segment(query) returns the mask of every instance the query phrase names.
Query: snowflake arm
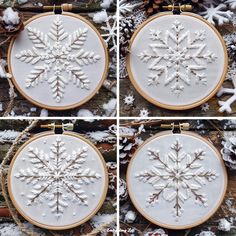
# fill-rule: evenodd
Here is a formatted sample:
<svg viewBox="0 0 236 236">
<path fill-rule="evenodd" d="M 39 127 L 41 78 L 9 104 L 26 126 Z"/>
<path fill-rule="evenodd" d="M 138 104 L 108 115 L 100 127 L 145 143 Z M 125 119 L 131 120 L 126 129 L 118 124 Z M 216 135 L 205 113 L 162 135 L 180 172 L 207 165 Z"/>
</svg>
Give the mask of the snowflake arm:
<svg viewBox="0 0 236 236">
<path fill-rule="evenodd" d="M 77 54 L 73 55 L 72 58 L 75 59 L 76 62 L 81 66 L 88 65 L 94 63 L 96 63 L 100 58 L 100 56 L 95 54 L 94 52 L 85 51 L 82 49 L 80 49 Z"/>
<path fill-rule="evenodd" d="M 53 22 L 53 23 L 49 32 L 48 35 L 51 39 L 57 42 L 61 41 L 67 38 L 68 37 L 68 33 L 66 33 L 64 28 L 62 24 L 62 22 L 58 16 Z"/>
<path fill-rule="evenodd" d="M 89 89 L 89 86 L 90 82 L 85 74 L 80 67 L 69 66 L 65 69 L 68 71 L 69 79 L 70 80 L 78 87 L 85 88 L 85 89 Z"/>
<path fill-rule="evenodd" d="M 28 51 L 24 50 L 22 51 L 18 54 L 16 54 L 16 58 L 20 59 L 22 62 L 31 63 L 33 65 L 40 61 L 42 56 L 38 50 L 34 47 L 33 46 L 32 50 L 26 50 Z"/>
<path fill-rule="evenodd" d="M 34 28 L 28 27 L 27 30 L 28 30 L 28 34 L 29 38 L 32 42 L 33 43 L 35 48 L 42 49 L 48 49 L 50 46 L 50 44 L 48 40 L 48 36 L 43 33 L 40 31 Z"/>
<path fill-rule="evenodd" d="M 87 36 L 88 29 L 87 28 L 81 29 L 79 28 L 78 30 L 74 31 L 72 35 L 69 35 L 68 42 L 66 46 L 69 50 L 71 48 L 74 49 L 80 49 L 84 44 L 86 40 Z"/>
</svg>

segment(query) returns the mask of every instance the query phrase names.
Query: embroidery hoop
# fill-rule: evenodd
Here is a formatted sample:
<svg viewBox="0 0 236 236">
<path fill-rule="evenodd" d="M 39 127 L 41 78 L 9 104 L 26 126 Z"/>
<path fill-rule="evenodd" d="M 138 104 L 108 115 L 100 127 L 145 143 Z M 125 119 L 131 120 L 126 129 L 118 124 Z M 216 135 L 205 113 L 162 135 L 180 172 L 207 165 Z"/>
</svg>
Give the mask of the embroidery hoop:
<svg viewBox="0 0 236 236">
<path fill-rule="evenodd" d="M 49 110 L 66 110 L 78 107 L 90 100 L 93 96 L 94 97 L 101 87 L 105 80 L 108 74 L 109 59 L 107 47 L 102 37 L 99 32 L 92 23 L 91 24 L 88 20 L 81 16 L 76 14 L 64 11 L 62 11 L 61 15 L 64 15 L 76 18 L 77 19 L 82 21 L 87 24 L 92 28 L 99 38 L 104 50 L 105 58 L 105 66 L 103 75 L 101 80 L 94 91 L 88 96 L 81 101 L 74 104 L 69 105 L 65 106 L 54 106 L 46 105 L 35 100 L 26 94 L 24 92 L 20 87 L 17 82 L 12 72 L 11 57 L 12 48 L 16 38 L 13 38 L 10 42 L 8 50 L 7 60 L 9 69 L 9 72 L 12 76 L 12 80 L 14 85 L 22 96 L 32 103 L 40 107 L 45 108 Z M 29 23 L 42 17 L 52 15 L 57 15 L 53 12 L 49 12 L 45 13 L 42 13 L 35 16 L 29 19 L 24 23 L 24 27 L 28 25 Z"/>
<path fill-rule="evenodd" d="M 216 156 L 222 165 L 223 170 L 224 174 L 223 179 L 224 177 L 224 188 L 223 193 L 218 202 L 215 208 L 211 211 L 204 217 L 194 223 L 183 226 L 175 226 L 168 224 L 162 223 L 154 219 L 148 215 L 144 212 L 136 201 L 135 202 L 134 196 L 131 190 L 129 179 L 131 171 L 130 171 L 132 163 L 136 157 L 137 153 L 147 144 L 154 139 L 165 136 L 166 135 L 170 135 L 170 134 L 174 135 L 173 130 L 171 131 L 163 131 L 155 135 L 143 142 L 135 152 L 132 157 L 129 163 L 126 175 L 126 178 L 127 188 L 131 201 L 140 214 L 145 218 L 152 223 L 161 227 L 162 227 L 175 230 L 179 230 L 188 229 L 199 225 L 203 223 L 213 216 L 217 210 L 218 210 L 222 203 L 226 194 L 228 180 L 226 168 L 219 152 L 214 145 L 204 138 L 197 134 L 193 132 L 187 131 L 183 131 L 181 130 L 180 134 L 181 134 L 193 137 L 199 139 L 199 140 L 204 142 L 215 152 Z"/>
<path fill-rule="evenodd" d="M 162 103 L 156 100 L 143 91 L 136 81 L 133 75 L 130 64 L 131 56 L 131 48 L 134 41 L 137 35 L 142 29 L 145 26 L 150 22 L 160 17 L 168 15 L 173 15 L 173 13 L 171 12 L 165 12 L 159 13 L 151 17 L 140 25 L 136 31 L 134 33 L 131 38 L 129 45 L 129 53 L 127 54 L 126 61 L 126 66 L 128 74 L 129 77 L 131 82 L 139 94 L 151 103 L 159 107 L 170 110 L 185 110 L 197 107 L 204 103 L 210 99 L 215 95 L 222 85 L 227 74 L 228 62 L 227 49 L 223 38 L 214 26 L 213 26 L 206 20 L 200 16 L 196 14 L 187 12 L 182 12 L 182 9 L 181 11 L 181 15 L 183 15 L 195 18 L 203 22 L 204 23 L 214 31 L 218 37 L 222 45 L 224 52 L 224 62 L 225 60 L 224 68 L 223 72 L 219 81 L 215 88 L 206 96 L 202 99 L 191 104 L 185 105 L 171 105 Z"/>
<path fill-rule="evenodd" d="M 16 201 L 11 189 L 11 179 L 12 169 L 17 158 L 21 151 L 33 141 L 49 135 L 54 135 L 56 134 L 52 131 L 46 131 L 36 135 L 24 143 L 17 151 L 12 160 L 10 164 L 7 178 L 8 184 L 8 190 L 10 198 L 14 206 L 19 213 L 28 221 L 34 225 L 45 229 L 56 230 L 64 230 L 73 228 L 80 225 L 84 223 L 90 219 L 98 212 L 105 200 L 107 194 L 108 188 L 108 172 L 107 170 L 105 161 L 102 155 L 99 151 L 95 145 L 88 140 L 76 133 L 75 132 L 65 131 L 61 134 L 71 136 L 79 139 L 85 142 L 94 150 L 95 150 L 99 157 L 102 163 L 105 176 L 105 183 L 102 197 L 93 212 L 92 212 L 86 217 L 80 221 L 79 222 L 63 226 L 51 226 L 37 222 L 37 221 L 31 218 L 24 212 Z"/>
</svg>

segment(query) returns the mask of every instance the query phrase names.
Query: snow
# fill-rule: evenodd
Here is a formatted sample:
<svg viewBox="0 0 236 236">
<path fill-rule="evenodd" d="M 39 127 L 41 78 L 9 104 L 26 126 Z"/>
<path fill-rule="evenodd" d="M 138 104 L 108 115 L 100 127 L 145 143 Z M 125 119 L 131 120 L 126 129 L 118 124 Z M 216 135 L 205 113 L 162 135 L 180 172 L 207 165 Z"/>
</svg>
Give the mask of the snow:
<svg viewBox="0 0 236 236">
<path fill-rule="evenodd" d="M 203 231 L 199 234 L 194 235 L 196 236 L 217 236 L 211 231 Z"/>
<path fill-rule="evenodd" d="M 224 218 L 222 220 L 221 218 L 218 225 L 218 229 L 222 231 L 229 232 L 231 228 L 231 223 Z"/>
<path fill-rule="evenodd" d="M 8 26 L 4 27 L 9 30 L 14 29 L 14 25 L 18 25 L 20 23 L 20 19 L 19 14 L 18 12 L 14 11 L 13 10 L 11 7 L 7 7 L 9 8 L 5 8 L 7 9 L 3 11 L 2 21 Z"/>
<path fill-rule="evenodd" d="M 94 22 L 97 23 L 102 23 L 106 21 L 108 17 L 107 13 L 104 9 L 103 11 L 98 12 L 94 14 L 93 19 Z"/>
<path fill-rule="evenodd" d="M 94 114 L 90 111 L 87 109 L 80 109 L 77 113 L 77 117 L 94 117 Z M 95 120 L 91 119 L 86 119 L 85 121 L 89 122 L 93 122 Z"/>
<path fill-rule="evenodd" d="M 101 4 L 100 4 L 102 8 L 105 8 L 106 9 L 110 7 L 113 2 L 113 0 L 103 0 Z"/>
<path fill-rule="evenodd" d="M 115 135 L 110 132 L 111 131 L 106 130 L 104 131 L 100 131 L 88 132 L 87 134 L 89 138 L 90 139 L 95 143 L 101 142 L 105 142 L 114 143 L 116 142 L 116 138 Z"/>
<path fill-rule="evenodd" d="M 116 213 L 112 214 L 102 214 L 98 213 L 98 214 L 94 216 L 91 220 L 91 223 L 94 228 L 98 228 L 102 225 L 104 224 L 108 225 L 112 223 L 116 218 Z"/>
<path fill-rule="evenodd" d="M 116 114 L 116 100 L 117 99 L 113 98 L 109 100 L 108 103 L 103 104 L 103 108 L 105 111 L 105 115 L 107 116 L 114 117 Z"/>
<path fill-rule="evenodd" d="M 6 61 L 4 59 L 0 59 L 0 78 L 11 78 L 12 76 L 8 73 L 6 73 L 5 68 L 7 65 Z"/>
<path fill-rule="evenodd" d="M 31 107 L 30 110 L 32 112 L 36 112 L 37 110 L 37 108 L 35 107 Z"/>
<path fill-rule="evenodd" d="M 5 142 L 9 143 L 10 141 L 10 143 L 13 142 L 20 133 L 20 132 L 12 130 L 3 130 L 5 131 L 0 131 L 0 143 L 5 143 Z M 24 136 L 23 139 L 24 140 L 28 137 Z"/>
<path fill-rule="evenodd" d="M 152 235 L 155 236 L 153 235 L 164 236 L 168 236 L 168 233 L 167 235 L 163 229 L 155 229 L 157 230 L 148 229 L 146 233 L 145 232 L 144 236 L 148 236 Z"/>
<path fill-rule="evenodd" d="M 40 113 L 40 117 L 48 117 L 48 110 L 44 109 L 42 109 Z"/>
<path fill-rule="evenodd" d="M 3 236 L 23 236 L 25 235 L 16 224 L 12 223 L 1 223 L 0 226 L 0 235 Z"/>
<path fill-rule="evenodd" d="M 127 212 L 124 219 L 124 222 L 129 223 L 133 223 L 135 220 L 137 216 L 137 215 L 133 210 L 132 212 L 131 210 Z"/>
</svg>

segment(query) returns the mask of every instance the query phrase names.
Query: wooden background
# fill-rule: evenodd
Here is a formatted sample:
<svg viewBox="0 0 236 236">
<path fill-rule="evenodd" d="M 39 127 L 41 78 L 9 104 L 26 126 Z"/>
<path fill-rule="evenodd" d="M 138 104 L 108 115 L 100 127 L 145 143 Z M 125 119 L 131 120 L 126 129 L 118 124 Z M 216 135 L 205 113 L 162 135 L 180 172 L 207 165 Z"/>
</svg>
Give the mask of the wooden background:
<svg viewBox="0 0 236 236">
<path fill-rule="evenodd" d="M 105 120 L 95 121 L 91 123 L 80 120 L 76 120 L 76 122 L 69 120 L 63 120 L 63 123 L 74 122 L 74 131 L 88 139 L 95 144 L 103 156 L 106 162 L 116 163 L 116 138 L 115 134 L 110 133 L 110 137 L 114 141 L 110 141 L 105 140 L 100 142 L 95 143 L 92 139 L 88 137 L 88 132 L 104 131 L 108 131 L 109 127 L 116 124 L 116 120 Z M 84 224 L 73 229 L 74 230 L 58 231 L 54 232 L 49 230 L 42 230 L 46 235 L 69 236 L 67 235 L 80 236 L 89 233 L 93 229 L 89 221 Z M 100 214 L 109 214 L 111 215 L 116 213 L 116 192 L 109 189 L 106 199 L 102 207 L 98 212 Z M 0 132 L 4 130 L 12 130 L 21 132 L 25 128 L 28 126 L 28 121 L 24 120 L 0 120 Z M 5 200 L 2 195 L 1 186 L 0 188 L 0 227 L 1 229 L 1 223 L 9 222 L 10 224 L 13 220 L 6 206 Z M 48 124 L 54 122 L 61 125 L 62 121 L 60 120 L 41 120 L 34 129 L 32 129 L 29 135 L 18 147 L 19 147 L 27 140 L 34 135 L 47 130 L 40 128 L 40 124 Z M 0 163 L 1 163 L 12 143 L 12 140 L 4 140 L 4 143 L 0 138 Z M 3 236 L 11 236 L 9 235 L 2 235 L 0 229 L 0 235 Z M 113 174 L 117 175 L 116 174 L 116 170 L 113 170 Z M 5 168 L 8 169 L 9 162 Z M 20 219 L 24 221 L 23 217 Z"/>
<path fill-rule="evenodd" d="M 236 236 L 236 170 L 231 170 L 227 167 L 228 178 L 229 182 L 228 183 L 227 192 L 223 203 L 215 214 L 208 221 L 203 224 L 189 230 L 181 230 L 177 231 L 164 229 L 169 236 L 194 236 L 198 233 L 205 230 L 209 230 L 213 231 L 216 235 L 225 236 Z M 168 121 L 160 120 L 149 120 L 144 126 L 146 131 L 137 137 L 140 138 L 144 141 L 151 136 L 163 130 L 164 129 L 160 129 L 160 124 L 175 122 L 175 123 L 184 122 L 190 122 L 190 131 L 195 132 L 199 134 L 209 140 L 220 151 L 222 147 L 221 143 L 223 133 L 231 132 L 236 130 L 236 125 L 231 126 L 225 125 L 228 121 L 209 120 L 211 121 L 206 120 L 201 122 L 194 120 L 180 120 L 176 121 L 172 120 Z M 133 224 L 129 224 L 124 221 L 124 213 L 121 213 L 120 220 L 120 228 L 126 230 L 132 228 L 136 229 L 134 236 L 135 235 L 143 235 L 146 229 L 149 228 L 157 229 L 161 227 L 159 227 L 154 225 L 149 222 L 140 214 L 136 211 L 129 198 L 127 201 L 121 204 L 120 208 L 121 212 L 126 212 L 130 210 L 137 212 L 137 217 Z M 221 218 L 225 218 L 229 221 L 232 217 L 234 223 L 232 225 L 233 227 L 230 232 L 223 232 L 218 230 L 218 223 Z M 123 126 L 128 127 L 127 126 L 135 128 L 139 127 L 138 121 L 124 120 L 119 124 L 123 127 Z M 121 173 L 120 172 L 121 178 L 125 179 L 127 167 L 123 166 L 120 167 Z M 233 204 L 229 205 L 229 200 Z M 224 126 L 226 128 L 224 131 Z M 127 234 L 122 234 L 123 236 Z"/>
<path fill-rule="evenodd" d="M 233 112 L 230 114 L 225 113 L 221 113 L 217 110 L 221 107 L 219 107 L 218 102 L 219 98 L 216 97 L 216 95 L 207 102 L 210 106 L 208 111 L 204 112 L 200 106 L 192 109 L 181 111 L 174 111 L 160 108 L 150 103 L 141 96 L 136 90 L 130 81 L 128 75 L 124 78 L 120 79 L 120 116 L 127 117 L 129 116 L 138 117 L 141 109 L 147 109 L 149 112 L 149 117 L 161 117 L 165 116 L 176 117 L 192 116 L 193 117 L 197 116 L 199 117 L 206 116 L 204 117 L 227 116 L 236 116 L 236 103 L 234 102 L 231 107 Z M 215 27 L 218 29 L 222 36 L 229 34 L 231 34 L 236 31 L 236 27 L 231 23 L 219 27 Z M 134 106 L 129 106 L 124 103 L 124 98 L 128 95 L 134 95 L 135 99 Z M 225 81 L 222 86 L 229 88 L 233 88 L 233 84 L 229 81 Z M 228 95 L 224 95 L 219 99 L 225 100 L 230 97 Z"/>
<path fill-rule="evenodd" d="M 66 0 L 62 1 L 58 0 L 51 1 L 53 0 L 29 0 L 26 4 L 18 5 L 16 0 L 15 8 L 21 12 L 25 21 L 33 16 L 42 12 L 41 8 L 41 4 L 46 5 L 59 5 L 62 3 L 72 3 L 77 5 L 80 9 L 80 15 L 84 17 L 92 23 L 101 33 L 105 33 L 100 29 L 102 24 L 95 24 L 92 19 L 89 15 L 97 12 L 102 10 L 100 6 L 101 1 L 96 1 L 86 0 L 78 1 Z M 115 98 L 116 96 L 111 90 L 116 84 L 116 70 L 110 67 L 106 82 L 113 85 L 108 88 L 102 86 L 98 93 L 89 101 L 83 105 L 78 108 L 64 111 L 49 111 L 49 116 L 77 116 L 78 109 L 87 109 L 91 111 L 94 115 L 100 116 L 104 116 L 103 104 L 108 102 L 111 98 Z M 19 116 L 40 116 L 41 108 L 33 104 L 28 101 L 15 89 L 17 96 L 14 101 L 13 114 Z M 3 116 L 5 110 L 8 104 L 9 100 L 9 87 L 8 83 L 6 79 L 0 79 L 0 103 L 2 103 L 3 109 L 0 113 L 0 116 Z M 4 46 L 0 47 L 0 58 L 6 59 L 7 55 L 7 51 L 9 43 L 6 43 Z M 115 68 L 116 53 L 113 49 L 113 51 L 109 53 L 110 61 Z M 108 15 L 114 15 L 116 8 L 114 5 L 107 9 Z M 6 2 L 0 6 L 0 9 L 6 7 L 10 5 L 12 1 L 6 0 L 2 0 Z M 31 111 L 31 107 L 37 108 L 36 111 Z M 4 37 L 0 37 L 0 41 L 4 41 Z M 113 45 L 109 45 L 109 49 L 110 47 Z M 104 22 L 103 26 L 105 26 Z"/>
</svg>

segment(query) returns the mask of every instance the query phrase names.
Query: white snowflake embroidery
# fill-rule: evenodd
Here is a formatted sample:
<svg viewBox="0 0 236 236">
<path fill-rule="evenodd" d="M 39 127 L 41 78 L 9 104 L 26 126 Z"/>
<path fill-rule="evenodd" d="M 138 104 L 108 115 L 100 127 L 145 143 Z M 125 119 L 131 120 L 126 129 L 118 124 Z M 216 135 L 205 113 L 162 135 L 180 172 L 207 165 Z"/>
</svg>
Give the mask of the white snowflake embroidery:
<svg viewBox="0 0 236 236">
<path fill-rule="evenodd" d="M 61 101 L 65 92 L 65 87 L 68 82 L 71 81 L 78 87 L 82 89 L 89 89 L 89 85 L 90 81 L 83 71 L 82 68 L 83 66 L 95 63 L 100 59 L 100 56 L 91 51 L 85 51 L 82 47 L 86 41 L 88 29 L 86 28 L 79 28 L 70 35 L 65 31 L 63 24 L 59 16 L 53 21 L 50 30 L 47 34 L 40 31 L 35 28 L 27 27 L 28 36 L 34 45 L 31 49 L 21 51 L 21 52 L 15 56 L 23 62 L 35 65 L 25 81 L 26 88 L 34 87 L 45 80 L 49 83 L 54 98 L 57 102 Z M 51 77 L 47 75 L 50 72 L 54 73 Z M 44 62 L 40 65 L 36 65 L 36 63 Z M 63 72 L 67 73 L 69 75 L 64 76 Z M 73 61 L 75 65 L 72 64 Z"/>
<path fill-rule="evenodd" d="M 116 39 L 117 31 L 117 20 L 116 15 L 112 16 L 107 17 L 106 22 L 105 20 L 106 26 L 102 26 L 101 29 L 105 32 L 102 35 L 107 45 L 111 45 L 110 46 L 109 50 L 110 52 L 115 51 L 116 53 L 117 49 L 117 37 Z"/>
<path fill-rule="evenodd" d="M 151 161 L 154 161 L 153 166 L 149 171 L 145 170 L 135 175 L 140 181 L 153 185 L 154 191 L 150 193 L 147 199 L 147 207 L 151 205 L 151 206 L 158 202 L 161 196 L 162 196 L 165 201 L 169 202 L 173 202 L 173 215 L 177 221 L 184 211 L 183 206 L 185 201 L 193 196 L 195 202 L 206 207 L 207 207 L 207 198 L 205 194 L 200 192 L 200 190 L 206 183 L 214 180 L 218 176 L 214 170 L 205 170 L 201 162 L 205 157 L 205 152 L 201 149 L 196 150 L 193 154 L 187 154 L 184 150 L 178 139 L 177 139 L 171 147 L 170 153 L 161 157 L 158 150 L 152 149 L 147 150 Z"/>
<path fill-rule="evenodd" d="M 175 20 L 171 27 L 171 31 L 167 30 L 165 32 L 157 30 L 150 29 L 150 41 L 152 41 L 149 45 L 151 51 L 145 50 L 137 56 L 145 63 L 151 64 L 147 67 L 151 71 L 148 77 L 148 85 L 157 85 L 163 82 L 161 78 L 164 74 L 164 86 L 172 85 L 171 89 L 174 93 L 179 94 L 184 90 L 184 85 L 191 86 L 191 76 L 195 77 L 197 85 L 198 83 L 207 84 L 207 79 L 204 72 L 207 67 L 207 63 L 213 62 L 217 57 L 210 51 L 206 50 L 207 46 L 203 41 L 206 39 L 205 30 L 194 31 L 194 37 L 189 30 L 185 31 L 183 26 L 179 20 Z"/>
<path fill-rule="evenodd" d="M 26 196 L 28 201 L 27 205 L 35 204 L 47 201 L 52 213 L 57 217 L 61 217 L 63 215 L 65 208 L 69 206 L 69 201 L 76 202 L 81 205 L 88 205 L 88 197 L 83 189 L 83 184 L 90 184 L 100 178 L 100 175 L 94 171 L 88 168 L 82 168 L 82 165 L 85 163 L 87 155 L 87 147 L 79 148 L 71 154 L 67 154 L 65 144 L 59 136 L 50 148 L 50 154 L 46 153 L 42 150 L 37 150 L 39 149 L 30 147 L 28 153 L 29 158 L 34 167 L 25 169 L 20 169 L 14 176 L 31 187 L 30 193 Z"/>
</svg>

